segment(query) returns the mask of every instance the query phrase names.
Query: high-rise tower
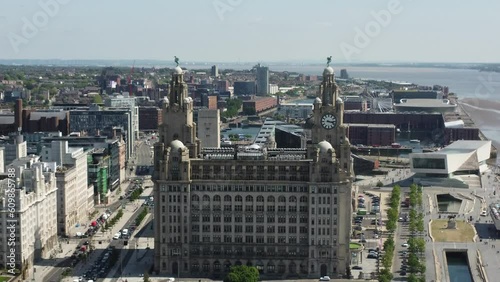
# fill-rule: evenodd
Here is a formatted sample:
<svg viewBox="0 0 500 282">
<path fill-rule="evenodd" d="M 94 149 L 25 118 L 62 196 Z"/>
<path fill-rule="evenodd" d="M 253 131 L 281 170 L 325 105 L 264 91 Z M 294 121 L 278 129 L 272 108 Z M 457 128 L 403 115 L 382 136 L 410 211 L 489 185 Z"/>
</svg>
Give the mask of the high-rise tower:
<svg viewBox="0 0 500 282">
<path fill-rule="evenodd" d="M 264 67 L 259 64 L 258 64 L 256 69 L 257 73 L 256 77 L 257 79 L 257 95 L 262 96 L 266 96 L 269 92 L 269 71 L 268 67 Z"/>
</svg>

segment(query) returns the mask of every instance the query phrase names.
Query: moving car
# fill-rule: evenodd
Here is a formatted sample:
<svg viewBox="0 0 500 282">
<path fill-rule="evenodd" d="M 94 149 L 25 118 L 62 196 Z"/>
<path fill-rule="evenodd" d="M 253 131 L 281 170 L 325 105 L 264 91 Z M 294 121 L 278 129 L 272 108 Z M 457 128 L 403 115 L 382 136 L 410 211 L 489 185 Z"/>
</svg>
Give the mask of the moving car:
<svg viewBox="0 0 500 282">
<path fill-rule="evenodd" d="M 328 276 L 324 276 L 320 278 L 319 281 L 330 281 L 330 277 Z"/>
<path fill-rule="evenodd" d="M 121 233 L 119 232 L 117 233 L 113 236 L 114 241 L 115 240 L 116 240 L 120 239 L 121 235 Z"/>
</svg>

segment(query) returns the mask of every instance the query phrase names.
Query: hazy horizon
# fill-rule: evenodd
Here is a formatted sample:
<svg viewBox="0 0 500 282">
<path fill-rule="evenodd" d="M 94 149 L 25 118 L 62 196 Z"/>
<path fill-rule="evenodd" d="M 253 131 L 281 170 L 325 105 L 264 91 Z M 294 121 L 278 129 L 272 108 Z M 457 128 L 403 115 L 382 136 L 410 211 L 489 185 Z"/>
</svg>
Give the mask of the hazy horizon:
<svg viewBox="0 0 500 282">
<path fill-rule="evenodd" d="M 0 15 L 0 51 L 0 59 L 11 60 L 19 59 L 34 60 L 162 60 L 167 62 L 178 56 L 182 62 L 255 63 L 324 63 L 327 56 L 333 56 L 333 63 L 483 63 L 500 62 L 500 38 L 493 36 L 493 29 L 500 24 L 496 11 L 500 10 L 500 2 L 492 0 L 478 2 L 458 2 L 451 0 L 436 1 L 426 0 L 417 1 L 395 0 L 356 1 L 230 0 L 152 1 L 142 2 L 129 0 L 89 1 L 63 0 L 19 0 L 15 1 L 4 1 Z"/>
</svg>

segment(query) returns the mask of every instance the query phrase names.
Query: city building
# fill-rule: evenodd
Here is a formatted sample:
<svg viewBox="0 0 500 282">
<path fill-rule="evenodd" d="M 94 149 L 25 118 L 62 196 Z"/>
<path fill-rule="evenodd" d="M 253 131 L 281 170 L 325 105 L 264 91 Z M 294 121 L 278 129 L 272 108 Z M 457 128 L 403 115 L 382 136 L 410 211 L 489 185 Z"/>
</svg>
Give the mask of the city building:
<svg viewBox="0 0 500 282">
<path fill-rule="evenodd" d="M 234 95 L 255 95 L 256 93 L 256 85 L 254 81 L 236 81 L 233 83 L 234 91 Z"/>
<path fill-rule="evenodd" d="M 86 223 L 90 214 L 94 211 L 94 207 L 93 188 L 88 186 L 87 179 L 88 172 L 87 161 L 87 152 L 82 148 L 69 147 L 67 141 L 52 141 L 50 146 L 43 147 L 41 154 L 41 159 L 48 162 L 55 162 L 57 166 L 55 175 L 57 183 L 57 222 L 58 234 L 64 236 L 74 236 L 76 226 Z"/>
<path fill-rule="evenodd" d="M 455 104 L 451 104 L 448 99 L 437 100 L 439 99 L 401 99 L 400 103 L 394 103 L 394 109 L 398 112 L 421 112 L 434 113 L 438 113 L 455 112 L 457 105 Z"/>
<path fill-rule="evenodd" d="M 402 102 L 401 100 L 404 99 L 442 99 L 443 95 L 442 92 L 438 91 L 430 90 L 395 90 L 390 93 L 391 98 L 393 99 L 393 103 L 398 104 Z"/>
<path fill-rule="evenodd" d="M 273 95 L 279 92 L 279 86 L 276 84 L 269 84 L 269 94 Z"/>
<path fill-rule="evenodd" d="M 278 107 L 277 114 L 283 116 L 287 119 L 306 119 L 312 114 L 313 110 L 313 105 L 308 103 L 290 103 L 288 104 L 280 104 Z"/>
<path fill-rule="evenodd" d="M 216 89 L 220 94 L 220 92 L 224 92 L 229 90 L 229 82 L 226 80 L 218 80 L 216 83 Z"/>
<path fill-rule="evenodd" d="M 182 71 L 175 70 L 172 79 L 172 92 L 163 109 L 164 123 L 160 125 L 159 142 L 155 144 L 154 173 L 154 211 L 155 239 L 154 272 L 166 275 L 222 278 L 227 273 L 232 265 L 255 265 L 264 279 L 284 279 L 315 278 L 327 275 L 334 277 L 345 275 L 350 263 L 349 249 L 353 195 L 352 184 L 353 171 L 350 153 L 350 144 L 347 138 L 347 126 L 343 124 L 343 102 L 339 97 L 333 69 L 329 66 L 324 72 L 320 98 L 316 98 L 311 124 L 311 140 L 305 148 L 275 149 L 254 144 L 246 147 L 200 148 L 200 143 L 195 134 L 197 125 L 192 120 L 193 101 L 188 97 Z"/>
<path fill-rule="evenodd" d="M 142 131 L 156 131 L 158 130 L 158 126 L 162 119 L 161 116 L 161 109 L 155 106 L 140 106 L 139 109 L 139 130 Z"/>
<path fill-rule="evenodd" d="M 117 95 L 113 97 L 105 100 L 105 106 L 114 109 L 118 109 L 122 108 L 129 109 L 131 113 L 132 121 L 132 129 L 135 135 L 135 138 L 139 138 L 139 110 L 137 106 L 137 97 L 130 97 L 127 95 Z"/>
<path fill-rule="evenodd" d="M 441 150 L 433 152 L 421 153 L 412 153 L 409 155 L 411 171 L 415 174 L 414 178 L 416 182 L 425 186 L 432 185 L 447 187 L 464 188 L 469 188 L 467 175 L 479 175 L 487 169 L 486 162 L 490 157 L 492 141 L 478 141 L 460 140 L 452 143 Z M 465 175 L 465 180 L 462 176 Z"/>
<path fill-rule="evenodd" d="M 346 112 L 347 111 L 355 111 L 366 112 L 368 109 L 368 104 L 366 99 L 362 97 L 356 96 L 344 96 L 343 98 Z"/>
<path fill-rule="evenodd" d="M 244 115 L 255 115 L 267 110 L 274 108 L 278 105 L 277 100 L 276 98 L 270 97 L 253 97 L 249 100 L 244 100 L 242 106 Z"/>
<path fill-rule="evenodd" d="M 95 149 L 88 154 L 88 185 L 93 187 L 94 202 L 97 204 L 107 204 L 110 189 L 108 178 L 110 174 L 110 156 L 105 153 L 105 149 L 101 148 L 99 149 Z"/>
<path fill-rule="evenodd" d="M 211 73 L 209 74 L 213 77 L 218 77 L 219 75 L 219 73 L 217 65 L 213 65 L 211 68 Z"/>
<path fill-rule="evenodd" d="M 265 96 L 269 94 L 269 68 L 267 67 L 261 66 L 259 63 L 256 68 L 257 91 L 257 95 L 261 96 Z"/>
<path fill-rule="evenodd" d="M 82 148 L 86 151 L 90 151 L 94 152 L 94 149 L 103 149 L 106 155 L 109 156 L 109 163 L 105 165 L 108 167 L 106 187 L 110 187 L 111 191 L 118 188 L 120 183 L 123 183 L 126 179 L 126 145 L 122 138 L 118 137 L 110 139 L 104 136 L 64 136 L 62 137 L 44 137 L 40 143 L 37 154 L 42 155 L 42 160 L 45 160 L 43 151 L 43 147 L 50 147 L 54 141 L 63 141 L 67 142 L 69 147 L 76 148 Z M 93 182 L 89 181 L 90 186 Z M 89 170 L 89 176 L 91 173 Z"/>
<path fill-rule="evenodd" d="M 23 140 L 23 136 L 19 132 L 15 135 L 11 135 L 7 137 L 0 137 L 0 147 L 4 147 L 3 154 L 3 162 L 5 166 L 9 164 L 16 159 L 22 158 L 27 156 L 27 142 Z"/>
<path fill-rule="evenodd" d="M 97 136 L 101 134 L 105 131 L 107 131 L 113 136 L 117 128 L 120 128 L 123 132 L 126 145 L 126 153 L 127 161 L 134 155 L 136 135 L 132 123 L 132 112 L 128 109 L 110 109 L 102 110 L 97 107 L 92 107 L 88 110 L 74 110 L 70 111 L 70 124 L 71 132 L 85 132 L 90 136 Z"/>
<path fill-rule="evenodd" d="M 370 146 L 389 146 L 396 142 L 396 126 L 389 124 L 347 124 L 349 129 L 348 134 L 349 139 L 352 143 L 357 145 L 360 144 Z"/>
<path fill-rule="evenodd" d="M 349 77 L 348 73 L 346 69 L 341 69 L 340 74 L 340 79 L 345 79 L 345 80 L 349 79 Z"/>
<path fill-rule="evenodd" d="M 11 164 L 6 167 L 7 171 L 14 170 L 15 178 L 0 180 L 0 188 L 2 195 L 5 195 L 11 181 L 15 182 L 14 196 L 16 205 L 14 207 L 15 229 L 14 234 L 7 228 L 0 228 L 0 238 L 4 238 L 0 243 L 0 267 L 7 268 L 7 257 L 11 249 L 15 249 L 15 262 L 16 268 L 26 275 L 32 272 L 28 269 L 33 268 L 33 262 L 42 259 L 49 259 L 54 252 L 58 245 L 57 228 L 57 191 L 56 180 L 54 172 L 56 168 L 55 163 L 42 163 L 36 155 L 17 159 Z M 8 198 L 4 196 L 1 200 L 0 211 L 2 227 L 12 225 L 10 209 L 7 204 Z M 15 236 L 15 246 L 8 245 L 8 239 L 13 235 Z"/>
<path fill-rule="evenodd" d="M 216 148 L 220 147 L 220 110 L 203 109 L 199 109 L 197 113 L 197 123 L 196 121 L 198 131 L 197 135 L 201 141 L 202 147 L 214 147 Z"/>
<path fill-rule="evenodd" d="M 0 147 L 0 174 L 3 174 L 5 170 L 4 170 L 5 168 L 5 164 L 4 159 L 5 149 L 4 147 Z"/>
</svg>

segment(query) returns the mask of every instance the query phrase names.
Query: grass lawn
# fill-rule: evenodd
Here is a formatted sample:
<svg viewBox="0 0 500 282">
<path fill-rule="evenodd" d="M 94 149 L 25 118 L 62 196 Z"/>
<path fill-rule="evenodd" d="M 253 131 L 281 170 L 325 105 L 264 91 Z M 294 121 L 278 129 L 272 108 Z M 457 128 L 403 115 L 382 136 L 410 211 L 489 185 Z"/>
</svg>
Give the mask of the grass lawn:
<svg viewBox="0 0 500 282">
<path fill-rule="evenodd" d="M 433 237 L 436 242 L 473 242 L 473 237 L 474 239 L 475 233 L 473 227 L 469 224 L 464 221 L 456 221 L 457 229 L 447 229 L 447 224 L 448 220 L 433 220 L 431 223 L 431 233 Z"/>
<path fill-rule="evenodd" d="M 8 277 L 0 276 L 0 282 L 4 282 L 8 281 L 13 277 Z"/>
</svg>

